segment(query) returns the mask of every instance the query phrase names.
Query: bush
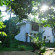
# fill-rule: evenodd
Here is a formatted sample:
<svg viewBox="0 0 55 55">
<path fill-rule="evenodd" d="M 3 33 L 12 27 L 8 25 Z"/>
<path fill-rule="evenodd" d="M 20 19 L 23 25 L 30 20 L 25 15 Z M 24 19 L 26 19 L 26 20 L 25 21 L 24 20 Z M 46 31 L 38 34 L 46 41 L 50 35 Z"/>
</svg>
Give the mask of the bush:
<svg viewBox="0 0 55 55">
<path fill-rule="evenodd" d="M 1 46 L 2 42 L 1 40 L 0 43 L 0 51 L 2 48 L 2 44 Z"/>
<path fill-rule="evenodd" d="M 3 46 L 1 47 L 9 47 L 9 38 L 4 36 L 0 36 L 0 41 L 2 41 L 1 45 Z"/>
<path fill-rule="evenodd" d="M 55 47 L 55 40 L 54 42 L 54 46 L 52 47 Z"/>
<path fill-rule="evenodd" d="M 40 49 L 40 53 L 44 53 L 46 50 L 46 48 L 45 47 L 41 47 Z"/>
<path fill-rule="evenodd" d="M 19 41 L 14 39 L 12 40 L 11 38 L 10 43 L 10 48 L 18 48 Z"/>
<path fill-rule="evenodd" d="M 34 49 L 36 46 L 36 49 L 40 49 L 41 47 L 42 42 L 39 40 L 39 37 L 35 37 L 37 38 L 33 38 L 34 42 L 34 47 L 35 45 Z"/>
<path fill-rule="evenodd" d="M 25 51 L 25 47 L 27 46 L 22 45 L 17 47 L 22 51 Z"/>
</svg>

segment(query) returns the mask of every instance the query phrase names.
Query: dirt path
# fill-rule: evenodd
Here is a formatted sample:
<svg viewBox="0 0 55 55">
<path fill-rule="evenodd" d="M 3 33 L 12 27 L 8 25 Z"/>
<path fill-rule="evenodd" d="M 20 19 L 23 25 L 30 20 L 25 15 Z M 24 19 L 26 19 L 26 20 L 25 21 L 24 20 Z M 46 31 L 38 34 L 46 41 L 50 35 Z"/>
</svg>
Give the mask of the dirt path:
<svg viewBox="0 0 55 55">
<path fill-rule="evenodd" d="M 8 51 L 10 52 L 4 51 L 6 52 L 0 52 L 0 55 L 37 55 L 37 54 L 30 51 Z"/>
<path fill-rule="evenodd" d="M 39 50 L 36 50 L 35 53 L 30 51 L 10 51 L 0 52 L 0 55 L 38 55 L 37 52 L 38 54 Z M 52 55 L 50 54 L 55 55 L 55 53 L 51 47 L 51 51 L 50 48 L 48 48 L 47 51 L 44 51 L 46 52 L 42 55 Z"/>
</svg>

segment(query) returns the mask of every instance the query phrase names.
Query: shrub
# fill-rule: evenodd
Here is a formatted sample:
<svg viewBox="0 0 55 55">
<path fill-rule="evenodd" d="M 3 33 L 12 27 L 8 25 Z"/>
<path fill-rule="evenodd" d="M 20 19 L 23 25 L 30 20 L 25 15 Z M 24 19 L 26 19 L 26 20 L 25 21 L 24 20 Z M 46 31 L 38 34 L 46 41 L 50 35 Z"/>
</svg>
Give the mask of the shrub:
<svg viewBox="0 0 55 55">
<path fill-rule="evenodd" d="M 2 42 L 1 40 L 0 43 L 0 51 L 2 48 L 2 44 L 1 46 Z"/>
<path fill-rule="evenodd" d="M 9 47 L 10 45 L 9 37 L 8 36 L 3 38 L 5 39 L 2 41 L 2 46 L 5 47 Z"/>
<path fill-rule="evenodd" d="M 52 47 L 55 47 L 55 40 L 54 42 L 54 46 Z"/>
<path fill-rule="evenodd" d="M 27 46 L 22 45 L 17 47 L 22 51 L 25 51 L 25 47 Z"/>
<path fill-rule="evenodd" d="M 34 38 L 33 37 L 34 43 L 34 47 L 35 45 L 37 50 L 37 48 L 40 49 L 41 47 L 41 42 L 38 37 Z"/>
<path fill-rule="evenodd" d="M 12 40 L 11 38 L 10 43 L 10 48 L 18 48 L 19 41 L 14 39 Z"/>
<path fill-rule="evenodd" d="M 44 53 L 46 50 L 46 48 L 45 47 L 41 47 L 40 49 L 40 53 Z"/>
</svg>

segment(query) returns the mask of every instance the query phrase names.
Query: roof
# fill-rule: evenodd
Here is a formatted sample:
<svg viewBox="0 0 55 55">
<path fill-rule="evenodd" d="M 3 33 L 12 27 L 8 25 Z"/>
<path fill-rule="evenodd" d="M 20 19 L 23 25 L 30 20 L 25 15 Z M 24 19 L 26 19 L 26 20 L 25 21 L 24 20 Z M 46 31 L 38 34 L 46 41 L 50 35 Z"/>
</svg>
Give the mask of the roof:
<svg viewBox="0 0 55 55">
<path fill-rule="evenodd" d="M 18 26 L 23 25 L 27 23 L 38 24 L 38 23 L 31 21 L 21 21 L 23 22 L 19 22 L 15 25 L 20 25 Z"/>
<path fill-rule="evenodd" d="M 15 25 L 20 25 L 27 24 L 25 22 L 19 22 Z"/>
</svg>

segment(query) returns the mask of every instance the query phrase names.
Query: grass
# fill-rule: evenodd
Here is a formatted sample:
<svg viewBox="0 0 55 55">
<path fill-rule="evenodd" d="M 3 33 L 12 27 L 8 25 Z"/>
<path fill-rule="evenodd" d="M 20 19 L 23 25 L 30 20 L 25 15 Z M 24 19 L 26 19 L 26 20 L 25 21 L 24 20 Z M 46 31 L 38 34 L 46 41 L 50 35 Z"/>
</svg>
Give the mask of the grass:
<svg viewBox="0 0 55 55">
<path fill-rule="evenodd" d="M 19 51 L 19 49 L 17 48 L 5 48 L 7 47 L 0 49 L 0 51 Z"/>
<path fill-rule="evenodd" d="M 25 50 L 33 50 L 33 47 L 32 46 L 24 45 L 18 45 L 19 50 L 21 48 L 23 48 Z"/>
<path fill-rule="evenodd" d="M 30 46 L 28 46 L 22 45 L 24 46 L 20 45 L 19 46 L 18 48 L 12 48 L 8 47 L 10 48 L 5 47 L 0 49 L 0 51 L 22 51 L 32 50 L 34 49 Z M 22 46 L 22 47 L 21 48 L 21 46 Z M 23 49 L 24 50 L 22 50 L 22 49 Z"/>
<path fill-rule="evenodd" d="M 5 47 L 1 47 L 0 50 L 1 51 L 21 51 L 26 50 L 24 51 L 29 50 L 33 50 L 33 47 L 31 45 L 27 44 L 26 44 L 23 42 L 15 40 L 13 40 L 12 42 L 11 40 L 10 47 L 9 48 L 4 46 Z"/>
</svg>

